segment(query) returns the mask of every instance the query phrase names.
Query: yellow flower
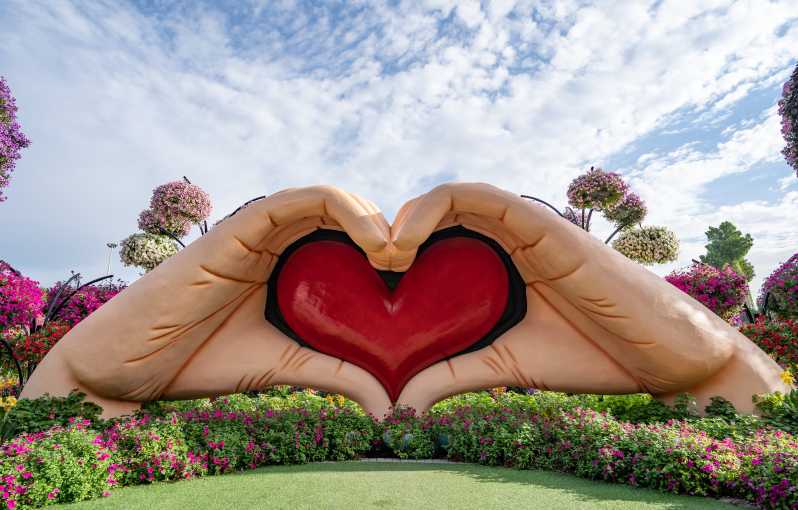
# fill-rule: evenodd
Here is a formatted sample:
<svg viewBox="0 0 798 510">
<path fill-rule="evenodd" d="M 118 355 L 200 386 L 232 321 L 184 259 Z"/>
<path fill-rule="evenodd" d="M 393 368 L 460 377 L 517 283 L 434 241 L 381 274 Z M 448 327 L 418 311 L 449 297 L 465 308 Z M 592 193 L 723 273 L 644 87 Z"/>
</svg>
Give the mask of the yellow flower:
<svg viewBox="0 0 798 510">
<path fill-rule="evenodd" d="M 795 379 L 790 369 L 786 369 L 781 373 L 780 377 L 783 382 L 787 385 L 792 385 L 795 383 Z"/>
<path fill-rule="evenodd" d="M 0 407 L 1 407 L 7 412 L 16 405 L 17 401 L 17 399 L 13 396 L 8 396 L 10 397 L 0 398 Z"/>
</svg>

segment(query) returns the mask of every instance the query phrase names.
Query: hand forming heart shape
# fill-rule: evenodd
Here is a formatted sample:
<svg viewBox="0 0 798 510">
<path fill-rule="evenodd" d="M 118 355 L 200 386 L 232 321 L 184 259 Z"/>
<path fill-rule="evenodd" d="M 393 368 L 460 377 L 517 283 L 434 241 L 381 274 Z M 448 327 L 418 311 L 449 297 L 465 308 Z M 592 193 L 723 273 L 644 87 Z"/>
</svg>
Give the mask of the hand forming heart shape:
<svg viewBox="0 0 798 510">
<path fill-rule="evenodd" d="M 103 407 L 107 417 L 135 409 L 141 401 L 218 395 L 282 384 L 309 386 L 348 395 L 377 417 L 387 412 L 392 401 L 376 377 L 356 364 L 302 346 L 265 320 L 266 283 L 282 251 L 296 240 L 319 229 L 344 230 L 363 251 L 373 266 L 379 270 L 405 271 L 410 267 L 420 246 L 437 230 L 459 225 L 495 240 L 510 256 L 526 285 L 527 313 L 522 321 L 486 347 L 430 365 L 405 384 L 397 401 L 424 410 L 440 398 L 464 391 L 503 385 L 516 385 L 576 392 L 619 393 L 647 391 L 663 397 L 688 390 L 703 404 L 713 395 L 723 395 L 743 411 L 751 411 L 751 394 L 786 388 L 779 378 L 779 367 L 747 339 L 692 298 L 561 218 L 512 194 L 484 184 L 448 184 L 406 203 L 391 227 L 372 203 L 329 186 L 287 190 L 252 203 L 143 277 L 74 328 L 43 360 L 21 395 L 64 394 L 77 386 Z"/>
</svg>

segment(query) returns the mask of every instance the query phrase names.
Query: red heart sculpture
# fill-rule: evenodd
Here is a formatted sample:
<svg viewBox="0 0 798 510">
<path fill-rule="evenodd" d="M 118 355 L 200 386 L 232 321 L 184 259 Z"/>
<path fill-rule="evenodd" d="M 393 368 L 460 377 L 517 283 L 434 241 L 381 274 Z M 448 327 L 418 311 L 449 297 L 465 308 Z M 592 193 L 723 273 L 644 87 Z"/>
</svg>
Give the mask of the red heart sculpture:
<svg viewBox="0 0 798 510">
<path fill-rule="evenodd" d="M 396 400 L 407 381 L 426 367 L 465 350 L 490 332 L 502 316 L 508 301 L 509 275 L 498 254 L 484 242 L 470 237 L 450 237 L 434 243 L 421 253 L 392 292 L 358 249 L 342 242 L 323 240 L 302 245 L 286 259 L 277 279 L 277 300 L 285 322 L 306 344 L 319 351 L 353 363 L 372 373 L 383 385 L 392 401 Z"/>
</svg>

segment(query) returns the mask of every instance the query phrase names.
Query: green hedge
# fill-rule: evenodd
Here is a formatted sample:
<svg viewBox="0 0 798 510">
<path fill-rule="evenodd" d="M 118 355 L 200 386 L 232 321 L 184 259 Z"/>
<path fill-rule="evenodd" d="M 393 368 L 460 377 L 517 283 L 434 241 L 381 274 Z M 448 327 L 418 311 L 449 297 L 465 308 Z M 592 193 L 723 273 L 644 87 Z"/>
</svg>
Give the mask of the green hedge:
<svg viewBox="0 0 798 510">
<path fill-rule="evenodd" d="M 760 399 L 768 413 L 767 419 L 738 416 L 726 402 L 717 398 L 707 410 L 713 416 L 698 418 L 692 400 L 684 395 L 672 409 L 644 395 L 617 397 L 540 392 L 532 395 L 477 393 L 462 395 L 437 404 L 427 415 L 417 416 L 412 409 L 400 409 L 380 423 L 363 414 L 357 405 L 340 398 L 322 397 L 302 392 L 251 396 L 237 395 L 221 399 L 149 404 L 141 414 L 108 422 L 52 416 L 52 406 L 95 412 L 93 407 L 80 407 L 81 396 L 20 402 L 19 411 L 36 423 L 49 427 L 54 419 L 60 424 L 43 431 L 28 431 L 0 447 L 0 502 L 11 508 L 28 508 L 101 496 L 113 487 L 173 480 L 256 468 L 263 465 L 348 460 L 366 456 L 435 457 L 522 469 L 547 469 L 568 472 L 587 478 L 648 487 L 670 492 L 745 499 L 763 508 L 798 508 L 798 443 L 793 435 L 773 426 L 790 426 L 792 397 L 772 396 Z M 40 419 L 31 414 L 33 409 L 47 410 L 48 416 Z M 13 410 L 5 420 L 16 421 Z"/>
</svg>

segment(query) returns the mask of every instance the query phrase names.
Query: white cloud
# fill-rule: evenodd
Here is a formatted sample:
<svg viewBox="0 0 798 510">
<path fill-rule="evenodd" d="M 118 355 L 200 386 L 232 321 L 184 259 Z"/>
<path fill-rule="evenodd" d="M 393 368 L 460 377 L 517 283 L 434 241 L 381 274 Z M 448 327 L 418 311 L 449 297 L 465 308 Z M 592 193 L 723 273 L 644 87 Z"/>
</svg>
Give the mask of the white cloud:
<svg viewBox="0 0 798 510">
<path fill-rule="evenodd" d="M 728 2 L 535 2 L 401 2 L 395 6 L 353 3 L 337 14 L 321 4 L 309 12 L 291 2 L 260 2 L 231 17 L 211 7 L 188 6 L 147 15 L 115 2 L 42 4 L 17 0 L 0 7 L 4 31 L 0 38 L 0 67 L 17 95 L 24 128 L 34 143 L 25 153 L 0 213 L 14 231 L 0 240 L 0 255 L 48 282 L 68 267 L 96 275 L 104 269 L 105 243 L 128 235 L 153 186 L 185 174 L 211 192 L 219 217 L 254 196 L 297 185 L 331 181 L 377 201 L 390 215 L 408 198 L 442 179 L 480 180 L 561 202 L 567 182 L 589 165 L 602 163 L 657 127 L 668 126 L 676 120 L 717 119 L 716 111 L 733 109 L 750 92 L 774 84 L 774 76 L 786 76 L 798 44 L 798 23 L 790 1 L 762 3 Z M 704 231 L 709 215 L 688 223 L 678 220 L 716 179 L 777 158 L 778 140 L 773 134 L 773 111 L 763 122 L 730 130 L 728 142 L 707 155 L 690 146 L 665 156 L 641 156 L 635 179 L 657 215 L 686 239 Z M 795 217 L 782 210 L 771 208 L 773 218 Z M 776 234 L 763 229 L 763 246 Z M 789 210 L 788 192 L 785 187 L 780 199 Z"/>
</svg>

